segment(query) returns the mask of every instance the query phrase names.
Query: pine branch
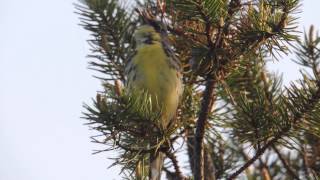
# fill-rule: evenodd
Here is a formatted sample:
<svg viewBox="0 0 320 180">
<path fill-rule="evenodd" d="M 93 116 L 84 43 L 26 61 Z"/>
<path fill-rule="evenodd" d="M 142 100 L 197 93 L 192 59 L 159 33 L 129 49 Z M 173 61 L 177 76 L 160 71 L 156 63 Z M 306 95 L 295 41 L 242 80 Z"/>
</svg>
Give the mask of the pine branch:
<svg viewBox="0 0 320 180">
<path fill-rule="evenodd" d="M 275 151 L 278 156 L 278 157 L 284 166 L 288 173 L 291 177 L 297 180 L 301 180 L 300 179 L 295 173 L 287 162 L 282 156 L 282 155 L 275 145 L 272 145 L 272 149 Z"/>
<path fill-rule="evenodd" d="M 208 152 L 209 148 L 208 145 L 205 145 L 204 150 L 204 179 L 207 180 L 216 180 L 215 174 L 216 172 L 213 161 L 211 156 L 215 154 L 211 154 Z"/>
<path fill-rule="evenodd" d="M 77 10 L 76 13 L 80 15 L 81 25 L 87 30 L 91 32 L 92 39 L 88 40 L 88 42 L 91 47 L 92 55 L 89 55 L 89 57 L 97 59 L 100 63 L 90 62 L 90 68 L 108 76 L 107 82 L 109 79 L 114 80 L 119 79 L 123 82 L 125 78 L 123 73 L 124 69 L 124 62 L 131 58 L 133 53 L 131 39 L 134 30 L 136 25 L 136 18 L 133 13 L 129 13 L 123 6 L 119 5 L 117 0 L 84 0 L 74 6 Z M 103 80 L 103 78 L 98 78 Z"/>
<path fill-rule="evenodd" d="M 301 151 L 302 161 L 302 166 L 303 166 L 302 168 L 304 173 L 304 177 L 308 180 L 310 180 L 309 175 L 310 174 L 307 164 L 307 154 L 305 150 L 305 147 L 302 145 L 301 149 L 302 153 Z"/>
<path fill-rule="evenodd" d="M 199 115 L 196 125 L 195 139 L 194 156 L 194 178 L 197 180 L 202 180 L 204 177 L 204 147 L 203 140 L 205 132 L 205 126 L 207 122 L 208 116 L 216 98 L 215 93 L 216 79 L 209 76 L 208 77 L 203 97 L 201 105 L 201 109 Z M 210 53 L 214 53 L 215 49 L 219 49 L 222 47 L 223 37 L 227 34 L 225 30 L 224 33 L 219 33 L 216 39 L 215 45 L 213 44 L 211 34 L 211 23 L 209 19 L 205 14 L 201 8 L 201 6 L 198 6 L 198 9 L 201 14 L 203 19 L 206 23 L 205 24 L 205 31 L 207 39 L 208 46 L 210 50 L 209 54 Z M 231 16 L 235 13 L 232 11 L 230 9 L 235 9 L 234 4 L 240 5 L 237 0 L 232 0 L 229 5 L 229 11 Z M 229 24 L 223 28 L 228 29 Z M 232 18 L 229 16 L 230 20 Z"/>
<path fill-rule="evenodd" d="M 251 165 L 269 148 L 276 143 L 287 133 L 291 130 L 292 126 L 291 125 L 284 127 L 283 129 L 268 142 L 262 147 L 259 149 L 257 151 L 255 155 L 241 167 L 227 178 L 229 180 L 231 180 L 235 178 Z M 292 123 L 293 125 L 297 123 L 298 123 L 298 121 L 302 119 L 304 115 L 312 110 L 316 105 L 320 99 L 320 83 L 318 83 L 317 91 L 313 94 L 311 98 L 306 102 L 305 103 L 304 109 L 303 109 L 298 113 L 294 114 L 294 116 L 292 119 Z"/>
<path fill-rule="evenodd" d="M 236 35 L 241 32 L 241 23 L 242 13 L 237 13 L 242 7 L 241 0 L 220 1 L 204 0 L 178 0 L 182 5 L 179 11 L 171 10 L 178 12 L 177 15 L 185 10 L 181 19 L 187 19 L 185 15 L 192 16 L 194 8 L 182 6 L 186 2 L 196 2 L 197 11 L 197 17 L 193 19 L 194 27 L 200 27 L 202 33 L 190 27 L 189 31 L 179 27 L 187 27 L 188 23 L 168 26 L 168 31 L 180 38 L 193 42 L 183 54 L 185 59 L 189 59 L 188 56 L 195 44 L 200 45 L 206 49 L 206 58 L 203 60 L 210 63 L 207 71 L 200 75 L 206 82 L 205 89 L 201 95 L 202 97 L 195 135 L 192 131 L 194 138 L 188 137 L 188 152 L 191 167 L 195 180 L 201 180 L 207 177 L 203 174 L 207 172 L 211 164 L 203 159 L 206 155 L 212 155 L 206 153 L 204 142 L 208 120 L 213 112 L 211 112 L 213 105 L 219 97 L 216 91 L 218 84 L 218 78 L 223 78 L 228 72 L 233 70 L 240 56 L 249 54 L 255 51 L 269 39 L 281 39 L 285 28 L 290 8 L 283 9 L 284 12 L 280 18 L 278 26 L 274 26 L 270 32 L 257 31 L 251 34 L 254 38 L 242 37 Z M 82 20 L 85 28 L 93 33 L 95 39 L 91 41 L 94 53 L 99 53 L 91 56 L 97 58 L 101 63 L 92 62 L 91 64 L 95 70 L 112 77 L 103 78 L 107 81 L 117 79 L 124 81 L 123 70 L 124 64 L 132 55 L 133 44 L 130 42 L 133 30 L 135 29 L 135 21 L 131 27 L 131 17 L 126 14 L 124 9 L 117 6 L 112 6 L 117 4 L 118 0 L 86 0 L 86 2 L 97 2 L 112 4 L 101 7 L 78 7 L 82 16 L 87 18 Z M 96 104 L 98 111 L 88 108 L 89 113 L 85 114 L 90 121 L 90 125 L 97 126 L 92 129 L 105 133 L 105 138 L 100 144 L 106 144 L 108 140 L 114 142 L 114 146 L 119 149 L 125 151 L 115 164 L 129 166 L 132 170 L 132 164 L 143 155 L 155 149 L 148 147 L 143 147 L 145 143 L 142 137 L 158 137 L 162 138 L 162 136 L 146 132 L 152 126 L 145 126 L 149 121 L 142 119 L 127 111 L 131 108 L 113 98 L 108 91 L 104 93 L 108 96 L 103 100 L 98 100 Z M 265 150 L 275 143 L 288 133 L 293 128 L 289 127 L 284 127 L 280 133 L 261 147 L 259 146 L 256 155 L 246 163 L 244 169 L 248 167 L 263 154 Z M 184 179 L 176 158 L 174 154 L 168 151 L 167 157 L 170 158 L 175 169 L 175 176 L 179 179 Z M 159 145 L 161 151 L 165 152 L 168 149 L 164 149 Z M 168 175 L 173 173 L 164 168 Z M 170 24 L 173 17 L 168 16 Z M 250 24 L 248 29 L 252 32 L 257 29 L 250 29 Z M 202 82 L 198 84 L 196 85 L 205 86 Z M 221 2 L 229 2 L 229 4 L 221 4 Z M 207 7 L 206 3 L 213 5 Z M 239 169 L 239 174 L 244 170 Z M 162 12 L 162 18 L 166 15 Z M 303 116 L 295 118 L 303 119 Z M 244 16 L 248 15 L 244 11 Z M 193 148 L 189 148 L 190 143 Z M 214 11 L 218 8 L 219 12 Z M 199 23 L 198 20 L 204 20 Z M 175 140 L 177 136 L 172 139 Z"/>
<path fill-rule="evenodd" d="M 261 174 L 264 180 L 271 180 L 271 177 L 270 172 L 267 165 L 263 162 L 261 158 L 259 158 L 260 168 L 259 166 L 261 173 Z"/>
<path fill-rule="evenodd" d="M 258 159 L 259 159 L 262 154 L 272 145 L 278 141 L 282 136 L 282 135 L 289 130 L 285 129 L 281 133 L 276 136 L 261 148 L 257 151 L 255 155 L 250 159 L 241 167 L 235 172 L 226 179 L 228 180 L 232 180 L 234 179 L 250 166 Z"/>
<path fill-rule="evenodd" d="M 203 162 L 204 154 L 204 145 L 203 140 L 205 132 L 205 126 L 207 122 L 208 116 L 209 114 L 216 97 L 214 89 L 216 85 L 216 82 L 212 79 L 208 79 L 207 82 L 202 101 L 201 106 L 201 110 L 199 114 L 199 117 L 196 124 L 195 142 L 194 153 L 194 162 L 195 160 L 194 167 L 194 178 L 197 180 L 202 180 L 204 177 L 204 160 Z"/>
<path fill-rule="evenodd" d="M 166 156 L 170 159 L 174 167 L 175 171 L 176 172 L 174 172 L 176 176 L 175 179 L 178 180 L 184 180 L 186 179 L 182 174 L 181 170 L 176 157 L 174 153 L 169 151 L 168 149 L 167 151 L 165 151 Z"/>
<path fill-rule="evenodd" d="M 190 168 L 193 175 L 194 173 L 194 162 L 195 164 L 194 157 L 194 151 L 195 153 L 194 149 L 195 139 L 194 132 L 192 128 L 188 128 L 190 129 L 187 129 L 186 133 L 187 141 L 187 152 Z"/>
<path fill-rule="evenodd" d="M 213 48 L 213 44 L 211 34 L 211 23 L 210 18 L 206 13 L 203 6 L 205 4 L 201 1 L 197 1 L 196 6 L 197 10 L 200 14 L 202 17 L 202 18 L 205 22 L 205 33 L 207 41 L 207 45 L 212 48 Z"/>
<path fill-rule="evenodd" d="M 274 137 L 263 146 L 259 148 L 254 156 L 235 172 L 228 177 L 229 180 L 233 179 L 236 177 L 245 170 L 251 165 L 258 159 L 259 159 L 262 154 L 272 145 L 277 142 L 287 133 L 291 130 L 291 126 L 286 126 L 280 130 Z M 256 47 L 257 47 L 268 39 L 273 37 L 274 36 L 278 33 L 282 32 L 282 29 L 286 26 L 285 22 L 288 17 L 289 11 L 291 10 L 285 6 L 284 5 L 283 13 L 277 25 L 272 29 L 273 33 L 268 33 L 264 36 L 259 37 L 255 40 L 254 40 L 252 45 Z M 308 101 L 313 105 L 311 108 L 310 104 L 307 104 L 305 110 L 293 117 L 293 121 L 294 123 L 302 118 L 303 114 L 307 112 L 312 109 L 316 105 L 315 101 L 319 100 L 320 96 L 320 92 L 318 88 L 318 92 Z"/>
<path fill-rule="evenodd" d="M 176 176 L 175 172 L 172 172 L 165 167 L 163 167 L 163 171 L 165 171 L 167 179 L 170 180 L 176 180 Z"/>
</svg>

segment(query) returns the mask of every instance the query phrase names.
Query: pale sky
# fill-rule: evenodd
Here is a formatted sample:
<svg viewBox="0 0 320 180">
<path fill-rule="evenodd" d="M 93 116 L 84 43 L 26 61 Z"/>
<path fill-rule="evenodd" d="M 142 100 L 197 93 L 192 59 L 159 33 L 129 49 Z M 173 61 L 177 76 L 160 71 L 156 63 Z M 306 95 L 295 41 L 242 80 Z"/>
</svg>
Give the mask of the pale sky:
<svg viewBox="0 0 320 180">
<path fill-rule="evenodd" d="M 93 71 L 86 69 L 88 60 L 85 56 L 89 53 L 89 48 L 86 42 L 90 35 L 78 25 L 79 21 L 72 4 L 76 0 L 15 0 L 0 0 L 0 131 L 0 180 L 99 180 L 120 179 L 118 168 L 106 169 L 112 163 L 106 158 L 113 156 L 109 154 L 91 155 L 93 149 L 104 148 L 93 144 L 88 137 L 94 133 L 89 131 L 87 126 L 82 125 L 87 121 L 81 120 L 82 102 L 90 103 L 90 98 L 95 96 L 95 92 L 100 89 L 100 82 L 92 77 Z M 301 28 L 314 24 L 316 29 L 320 29 L 320 0 L 305 0 L 302 9 L 304 11 L 301 15 Z M 283 69 L 285 81 L 293 80 L 299 77 L 296 68 L 289 60 L 285 59 L 272 65 L 272 69 Z"/>
</svg>

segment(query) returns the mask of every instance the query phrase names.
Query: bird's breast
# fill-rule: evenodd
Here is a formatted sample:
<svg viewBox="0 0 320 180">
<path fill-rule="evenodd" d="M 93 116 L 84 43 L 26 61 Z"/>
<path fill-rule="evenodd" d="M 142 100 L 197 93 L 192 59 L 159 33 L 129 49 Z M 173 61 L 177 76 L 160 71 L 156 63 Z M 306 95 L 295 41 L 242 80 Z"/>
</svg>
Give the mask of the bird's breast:
<svg viewBox="0 0 320 180">
<path fill-rule="evenodd" d="M 170 118 L 175 114 L 176 109 L 178 105 L 179 98 L 181 91 L 181 80 L 180 75 L 177 69 L 173 68 L 168 61 L 170 61 L 163 49 L 161 44 L 156 44 L 141 46 L 137 51 L 137 53 L 132 61 L 132 65 L 135 69 L 130 71 L 129 76 L 129 85 L 131 89 L 147 91 L 151 95 L 157 99 L 157 103 L 159 103 L 167 116 Z"/>
</svg>

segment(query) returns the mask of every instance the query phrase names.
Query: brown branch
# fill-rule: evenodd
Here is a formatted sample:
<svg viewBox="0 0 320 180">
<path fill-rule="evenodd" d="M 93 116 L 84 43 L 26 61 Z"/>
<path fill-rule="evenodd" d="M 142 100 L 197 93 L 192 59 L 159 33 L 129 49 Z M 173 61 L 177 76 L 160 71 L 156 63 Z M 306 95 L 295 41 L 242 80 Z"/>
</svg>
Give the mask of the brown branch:
<svg viewBox="0 0 320 180">
<path fill-rule="evenodd" d="M 175 180 L 176 175 L 175 174 L 175 173 L 169 170 L 165 167 L 163 167 L 163 171 L 166 172 L 166 178 L 169 180 Z"/>
<path fill-rule="evenodd" d="M 209 150 L 209 148 L 207 144 L 204 149 L 204 176 L 205 180 L 216 180 L 216 174 L 215 176 L 216 172 L 215 168 L 212 158 L 212 154 L 210 154 L 208 150 Z"/>
<path fill-rule="evenodd" d="M 267 166 L 263 165 L 262 170 L 261 168 L 262 174 L 262 176 L 264 180 L 271 180 L 271 176 Z"/>
<path fill-rule="evenodd" d="M 194 37 L 189 35 L 188 33 L 183 30 L 183 28 L 179 27 L 175 27 L 167 26 L 168 31 L 175 35 L 182 37 L 186 40 L 192 42 L 190 43 L 194 43 L 199 44 L 198 40 Z"/>
<path fill-rule="evenodd" d="M 290 129 L 284 129 L 282 132 L 277 135 L 266 144 L 258 150 L 254 156 L 249 160 L 240 168 L 235 172 L 227 178 L 227 180 L 231 180 L 236 178 L 239 175 L 246 169 L 253 164 L 256 160 L 260 158 L 260 157 L 269 147 L 280 139 L 285 132 L 286 132 Z"/>
<path fill-rule="evenodd" d="M 270 171 L 270 170 L 267 164 L 268 164 L 268 159 L 267 157 L 264 161 L 261 156 L 259 159 L 259 166 L 258 166 L 260 170 L 261 176 L 261 178 L 262 176 L 264 180 L 271 180 L 272 178 Z"/>
<path fill-rule="evenodd" d="M 307 165 L 307 159 L 306 154 L 307 156 L 304 145 L 302 145 L 301 148 L 302 148 L 301 151 L 302 151 L 301 156 L 303 157 L 302 160 L 303 166 L 302 168 L 304 172 L 305 179 L 309 180 L 310 179 L 309 176 L 310 173 Z"/>
<path fill-rule="evenodd" d="M 194 146 L 194 179 L 197 180 L 203 180 L 204 178 L 204 146 L 203 142 L 205 131 L 205 126 L 207 122 L 208 116 L 214 102 L 215 96 L 215 92 L 214 90 L 216 82 L 215 81 L 212 77 L 208 77 L 206 84 L 206 86 L 202 100 L 201 105 L 201 109 L 199 115 L 199 117 L 196 124 L 195 141 Z M 214 45 L 211 38 L 211 23 L 208 16 L 207 16 L 203 10 L 203 8 L 201 2 L 199 2 L 197 8 L 200 13 L 205 21 L 206 22 L 206 26 L 205 31 L 207 39 L 208 46 L 212 52 L 214 49 Z"/>
<path fill-rule="evenodd" d="M 186 132 L 187 142 L 187 153 L 188 157 L 191 170 L 192 174 L 194 174 L 194 144 L 195 140 L 194 136 L 195 134 L 193 130 L 193 128 L 189 127 Z"/>
<path fill-rule="evenodd" d="M 214 45 L 212 41 L 211 30 L 212 26 L 211 28 L 211 23 L 210 19 L 207 15 L 204 9 L 203 4 L 201 1 L 198 1 L 196 6 L 198 11 L 201 15 L 203 19 L 205 22 L 205 33 L 208 45 L 211 48 L 213 48 L 213 44 Z"/>
<path fill-rule="evenodd" d="M 261 172 L 261 176 L 262 176 L 264 180 L 271 180 L 270 170 L 269 169 L 267 165 L 267 162 L 265 162 L 261 159 L 263 158 L 259 158 L 259 167 Z"/>
<path fill-rule="evenodd" d="M 282 163 L 290 176 L 295 179 L 300 180 L 300 179 L 295 173 L 287 162 L 282 155 L 275 145 L 272 145 L 272 149 L 275 151 L 279 158 Z"/>
<path fill-rule="evenodd" d="M 179 180 L 183 180 L 187 179 L 182 175 L 182 173 L 180 169 L 180 165 L 179 167 L 177 159 L 175 155 L 175 154 L 171 152 L 168 150 L 166 151 L 165 152 L 166 156 L 170 159 L 174 167 L 175 171 L 176 178 L 175 179 Z"/>
<path fill-rule="evenodd" d="M 211 155 L 208 150 L 208 147 L 205 147 L 204 152 L 204 178 L 209 180 L 213 180 L 217 179 L 215 178 L 216 174 L 214 165 L 212 159 Z M 194 144 L 195 140 L 194 137 L 194 133 L 193 129 L 189 127 L 190 128 L 186 129 L 185 135 L 187 138 L 187 152 L 190 168 L 191 166 L 191 171 L 193 175 L 194 173 Z"/>
<path fill-rule="evenodd" d="M 195 141 L 194 152 L 194 180 L 204 180 L 204 146 L 203 142 L 205 131 L 205 125 L 206 125 L 209 113 L 216 98 L 215 93 L 216 77 L 212 77 L 208 74 L 206 85 L 201 104 L 201 109 L 199 115 L 196 125 Z M 208 46 L 210 50 L 209 54 L 213 54 L 216 49 L 220 49 L 223 45 L 223 39 L 227 33 L 227 29 L 229 28 L 229 22 L 226 23 L 223 28 L 223 33 L 220 28 L 215 43 L 212 42 L 211 28 L 211 24 L 210 19 L 206 14 L 203 9 L 201 1 L 198 4 L 197 8 L 205 22 L 205 31 L 207 39 Z M 241 6 L 238 0 L 232 0 L 229 5 L 229 9 L 228 13 L 229 17 L 228 22 L 230 20 L 236 10 L 235 6 Z M 223 68 L 219 68 L 219 71 L 223 71 Z M 220 72 L 217 73 L 220 74 Z"/>
<path fill-rule="evenodd" d="M 208 116 L 211 109 L 214 101 L 216 98 L 214 89 L 216 84 L 216 82 L 211 78 L 207 80 L 207 82 L 206 87 L 204 93 L 201 105 L 201 110 L 199 114 L 199 117 L 196 124 L 195 142 L 194 153 L 194 162 L 195 160 L 194 167 L 194 179 L 197 180 L 202 180 L 204 177 L 204 149 L 203 142 L 205 131 L 205 125 L 207 122 Z"/>
</svg>

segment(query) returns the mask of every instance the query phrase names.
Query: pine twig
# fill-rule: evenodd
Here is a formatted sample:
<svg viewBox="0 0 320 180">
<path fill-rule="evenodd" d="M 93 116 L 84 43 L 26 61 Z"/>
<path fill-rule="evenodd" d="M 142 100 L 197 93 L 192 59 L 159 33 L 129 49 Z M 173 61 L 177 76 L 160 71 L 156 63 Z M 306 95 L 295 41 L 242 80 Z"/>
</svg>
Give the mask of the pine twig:
<svg viewBox="0 0 320 180">
<path fill-rule="evenodd" d="M 163 167 L 163 170 L 166 174 L 166 178 L 169 180 L 175 180 L 176 176 L 174 172 L 172 172 L 165 167 Z"/>
<path fill-rule="evenodd" d="M 212 158 L 212 154 L 209 153 L 208 150 L 209 149 L 208 146 L 205 146 L 204 151 L 204 178 L 207 180 L 216 180 L 216 171 Z"/>
<path fill-rule="evenodd" d="M 259 159 L 262 154 L 273 144 L 278 141 L 287 130 L 283 131 L 281 132 L 283 133 L 280 133 L 271 140 L 257 151 L 255 155 L 249 160 L 241 167 L 235 172 L 226 179 L 228 180 L 232 180 L 236 178 L 239 175 L 246 169 L 250 166 L 258 159 Z"/>
<path fill-rule="evenodd" d="M 300 179 L 295 173 L 285 159 L 284 159 L 279 151 L 275 145 L 272 145 L 272 149 L 275 151 L 279 158 L 282 163 L 290 176 L 295 179 L 297 180 L 301 180 Z"/>
<path fill-rule="evenodd" d="M 269 171 L 268 167 L 265 162 L 263 162 L 262 158 L 259 158 L 260 168 L 261 174 L 264 180 L 271 180 L 271 178 L 270 171 Z"/>
<path fill-rule="evenodd" d="M 194 174 L 194 148 L 195 140 L 194 136 L 195 134 L 193 130 L 193 128 L 188 128 L 186 132 L 187 142 L 187 151 L 189 162 L 191 169 L 192 174 Z"/>
<path fill-rule="evenodd" d="M 238 176 L 240 174 L 246 169 L 254 163 L 267 149 L 273 145 L 280 139 L 288 132 L 291 130 L 291 126 L 286 126 L 276 135 L 260 149 L 256 152 L 256 154 L 241 167 L 235 172 L 227 178 L 227 180 L 231 180 Z M 317 90 L 308 101 L 305 105 L 305 109 L 301 111 L 301 112 L 294 115 L 292 122 L 292 124 L 294 124 L 298 121 L 302 119 L 306 113 L 310 112 L 316 105 L 320 99 L 320 82 L 317 82 L 318 89 Z"/>
<path fill-rule="evenodd" d="M 206 86 L 201 104 L 201 108 L 198 119 L 196 125 L 195 141 L 194 152 L 194 176 L 195 180 L 200 180 L 204 179 L 204 146 L 203 142 L 205 131 L 205 125 L 207 121 L 209 112 L 211 109 L 214 102 L 216 98 L 215 93 L 216 79 L 208 76 Z M 205 31 L 207 39 L 208 46 L 210 50 L 210 53 L 214 53 L 215 49 L 220 49 L 223 45 L 223 39 L 226 35 L 228 33 L 229 23 L 231 19 L 237 8 L 241 6 L 238 0 L 231 0 L 228 9 L 228 21 L 223 27 L 223 32 L 219 28 L 220 33 L 218 33 L 215 43 L 212 42 L 211 29 L 211 23 L 209 19 L 203 11 L 202 7 L 199 2 L 198 10 L 202 16 L 202 17 L 206 22 L 205 26 Z M 219 70 L 223 71 L 222 69 Z"/>
<path fill-rule="evenodd" d="M 205 125 L 207 121 L 209 113 L 211 109 L 214 102 L 215 97 L 215 93 L 214 90 L 216 82 L 215 81 L 212 77 L 208 77 L 201 105 L 201 109 L 199 115 L 199 117 L 196 124 L 195 143 L 194 150 L 194 177 L 196 180 L 200 180 L 204 179 L 204 146 L 203 142 L 205 131 Z M 212 52 L 214 49 L 214 45 L 211 39 L 211 24 L 209 20 L 209 16 L 208 18 L 203 11 L 202 6 L 199 2 L 198 9 L 198 11 L 201 13 L 202 17 L 206 22 L 206 34 L 208 46 L 211 50 Z"/>
<path fill-rule="evenodd" d="M 212 79 L 208 79 L 207 82 L 201 105 L 201 110 L 196 125 L 195 141 L 194 154 L 194 162 L 195 160 L 194 167 L 194 176 L 195 180 L 202 180 L 204 177 L 204 146 L 203 142 L 205 131 L 205 125 L 207 121 L 209 113 L 213 104 L 215 98 L 216 98 L 214 89 L 216 84 L 216 82 Z"/>
<path fill-rule="evenodd" d="M 181 169 L 180 171 L 180 166 L 178 165 L 178 161 L 174 153 L 169 151 L 168 149 L 165 153 L 166 155 L 171 161 L 174 167 L 175 171 L 176 178 L 175 179 L 179 180 L 183 180 L 187 179 L 182 175 Z"/>
<path fill-rule="evenodd" d="M 300 147 L 302 148 L 302 152 L 301 156 L 303 157 L 302 160 L 303 166 L 302 168 L 304 172 L 305 179 L 308 180 L 309 180 L 309 174 L 310 174 L 307 164 L 307 159 L 306 155 L 305 148 L 304 146 Z"/>
</svg>

